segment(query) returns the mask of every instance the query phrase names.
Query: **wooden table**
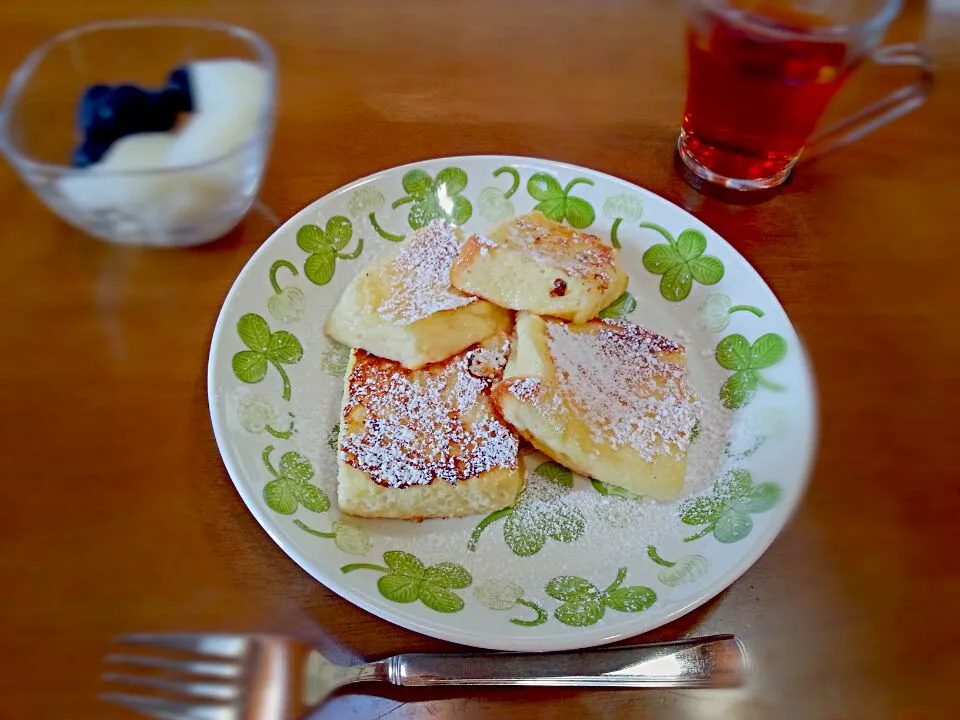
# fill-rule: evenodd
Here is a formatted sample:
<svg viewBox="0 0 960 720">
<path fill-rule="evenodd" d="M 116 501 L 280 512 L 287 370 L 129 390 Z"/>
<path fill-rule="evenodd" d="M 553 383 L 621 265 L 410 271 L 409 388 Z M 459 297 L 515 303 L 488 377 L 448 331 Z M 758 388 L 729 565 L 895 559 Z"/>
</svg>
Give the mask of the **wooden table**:
<svg viewBox="0 0 960 720">
<path fill-rule="evenodd" d="M 956 409 L 960 371 L 960 192 L 960 3 L 912 3 L 891 34 L 897 40 L 925 34 L 939 65 L 939 90 L 924 108 L 851 147 L 804 167 L 782 193 L 764 204 L 731 206 L 689 189 L 674 169 L 672 150 L 685 91 L 680 12 L 670 0 L 374 2 L 367 0 L 142 3 L 138 13 L 211 17 L 245 24 L 263 34 L 278 51 L 282 82 L 277 139 L 261 198 L 283 217 L 354 177 L 432 155 L 507 153 L 561 159 L 625 177 L 685 207 L 732 241 L 773 287 L 807 343 L 818 375 L 823 420 L 819 460 L 803 508 L 763 558 L 724 594 L 643 640 L 732 631 L 750 645 L 759 672 L 747 689 L 717 692 L 518 690 L 395 692 L 340 696 L 318 714 L 323 718 L 679 718 L 918 719 L 959 717 L 960 574 L 956 546 L 959 512 Z M 0 301 L 6 324 L 0 356 L 4 492 L 0 512 L 0 718 L 121 718 L 133 715 L 96 702 L 101 657 L 111 636 L 124 631 L 177 629 L 266 630 L 294 633 L 348 655 L 375 658 L 402 651 L 439 651 L 448 645 L 385 623 L 343 601 L 307 576 L 268 538 L 242 504 L 221 463 L 206 414 L 205 364 L 213 323 L 230 282 L 273 227 L 258 215 L 216 244 L 194 250 L 164 251 L 115 247 L 84 237 L 45 211 L 6 165 L 0 169 Z M 56 0 L 41 4 L 6 3 L 0 10 L 0 73 L 6 76 L 38 42 L 75 23 L 131 14 L 127 2 L 77 3 Z M 863 94 L 878 93 L 886 80 L 864 76 Z"/>
</svg>

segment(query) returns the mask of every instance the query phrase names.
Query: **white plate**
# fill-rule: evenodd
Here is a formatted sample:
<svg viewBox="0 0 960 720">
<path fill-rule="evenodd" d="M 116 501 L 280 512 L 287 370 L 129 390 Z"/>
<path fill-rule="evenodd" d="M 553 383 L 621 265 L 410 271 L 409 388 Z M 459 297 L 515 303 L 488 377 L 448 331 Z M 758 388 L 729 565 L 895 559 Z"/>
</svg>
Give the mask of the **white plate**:
<svg viewBox="0 0 960 720">
<path fill-rule="evenodd" d="M 225 300 L 213 337 L 208 373 L 210 410 L 216 438 L 227 468 L 244 502 L 271 537 L 306 571 L 346 599 L 388 621 L 444 640 L 502 650 L 555 650 L 588 647 L 645 632 L 683 615 L 723 590 L 756 561 L 781 530 L 801 498 L 815 448 L 815 404 L 813 384 L 805 352 L 781 306 L 760 277 L 728 243 L 690 214 L 648 191 L 606 174 L 551 161 L 501 156 L 441 158 L 387 170 L 352 183 L 315 201 L 283 225 L 250 259 Z M 477 529 L 482 517 L 406 523 L 341 517 L 336 507 L 336 455 L 328 440 L 337 421 L 342 390 L 343 350 L 325 337 L 321 326 L 349 279 L 418 223 L 441 213 L 473 232 L 536 207 L 609 240 L 614 227 L 630 277 L 629 291 L 637 303 L 620 303 L 619 314 L 685 343 L 692 381 L 705 406 L 700 435 L 691 445 L 684 501 L 669 504 L 605 494 L 587 479 L 557 471 L 540 456 L 526 456 L 530 489 L 515 509 Z"/>
</svg>

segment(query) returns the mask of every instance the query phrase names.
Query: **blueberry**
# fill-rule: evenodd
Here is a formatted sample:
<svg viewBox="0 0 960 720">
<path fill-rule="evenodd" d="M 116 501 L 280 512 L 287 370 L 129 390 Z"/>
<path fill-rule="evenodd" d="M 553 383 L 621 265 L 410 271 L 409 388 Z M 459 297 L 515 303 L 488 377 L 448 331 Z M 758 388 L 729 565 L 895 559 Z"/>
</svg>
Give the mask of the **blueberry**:
<svg viewBox="0 0 960 720">
<path fill-rule="evenodd" d="M 88 140 L 76 147 L 72 154 L 71 163 L 73 167 L 82 168 L 89 166 L 100 161 L 105 153 L 109 150 L 110 144 Z"/>
<path fill-rule="evenodd" d="M 141 118 L 140 131 L 155 132 L 165 132 L 171 130 L 175 124 L 180 110 L 180 97 L 174 92 L 166 90 L 149 93 L 149 98 Z"/>
<path fill-rule="evenodd" d="M 132 85 L 119 85 L 98 100 L 95 117 L 88 130 L 87 138 L 103 143 L 108 143 L 130 134 L 143 131 L 151 109 L 151 93 Z"/>
<path fill-rule="evenodd" d="M 172 97 L 176 98 L 178 110 L 185 112 L 192 112 L 194 105 L 188 69 L 184 65 L 173 70 L 168 76 L 166 83 L 165 90 L 172 93 Z"/>
<path fill-rule="evenodd" d="M 111 87 L 103 84 L 96 84 L 87 88 L 82 96 L 78 106 L 77 117 L 78 126 L 81 134 L 86 135 L 94 121 L 100 101 L 104 97 L 111 92 Z"/>
<path fill-rule="evenodd" d="M 74 162 L 79 168 L 99 160 L 105 150 L 116 140 L 131 134 L 143 132 L 167 132 L 175 125 L 179 112 L 191 105 L 185 69 L 178 69 L 172 73 L 168 82 L 171 86 L 162 90 L 152 91 L 130 84 L 113 86 L 94 84 L 83 93 L 78 111 L 78 120 L 85 142 L 75 151 Z"/>
</svg>

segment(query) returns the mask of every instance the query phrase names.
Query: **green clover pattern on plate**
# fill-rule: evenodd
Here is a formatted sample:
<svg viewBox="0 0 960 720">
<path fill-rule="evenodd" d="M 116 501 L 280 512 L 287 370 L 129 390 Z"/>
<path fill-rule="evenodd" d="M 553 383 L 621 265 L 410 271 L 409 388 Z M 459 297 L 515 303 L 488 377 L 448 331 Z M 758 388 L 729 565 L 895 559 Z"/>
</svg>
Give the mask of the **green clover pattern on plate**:
<svg viewBox="0 0 960 720">
<path fill-rule="evenodd" d="M 768 511 L 780 500 L 781 486 L 771 482 L 754 485 L 750 471 L 743 469 L 734 469 L 721 476 L 715 483 L 711 495 L 698 497 L 681 503 L 679 510 L 681 522 L 692 526 L 705 525 L 703 529 L 691 536 L 684 538 L 684 542 L 691 542 L 712 533 L 719 542 L 727 544 L 737 542 L 748 536 L 753 526 L 751 515 Z"/>
<path fill-rule="evenodd" d="M 532 619 L 520 618 L 511 618 L 510 622 L 516 625 L 528 627 L 533 627 L 547 622 L 549 616 L 546 610 L 539 605 L 523 597 L 524 591 L 522 587 L 510 581 L 499 579 L 492 579 L 474 587 L 474 594 L 481 603 L 492 610 L 503 611 L 512 609 L 518 605 L 526 607 L 536 612 L 536 617 Z"/>
<path fill-rule="evenodd" d="M 594 185 L 593 181 L 586 178 L 574 178 L 564 187 L 551 175 L 544 173 L 536 173 L 527 181 L 527 191 L 530 196 L 538 201 L 534 208 L 556 222 L 566 222 L 574 228 L 585 229 L 595 221 L 595 211 L 588 201 L 570 195 L 571 190 L 578 184 Z"/>
<path fill-rule="evenodd" d="M 297 230 L 296 241 L 301 250 L 309 254 L 304 265 L 304 273 L 309 280 L 317 285 L 325 285 L 331 281 L 335 273 L 337 259 L 352 260 L 359 257 L 363 249 L 363 239 L 359 238 L 353 253 L 340 253 L 352 239 L 353 229 L 351 221 L 346 217 L 338 215 L 329 218 L 324 229 L 314 224 L 307 224 Z"/>
<path fill-rule="evenodd" d="M 690 441 L 691 443 L 697 440 L 700 436 L 703 430 L 703 427 L 700 419 L 697 419 L 692 428 L 690 432 Z"/>
<path fill-rule="evenodd" d="M 505 192 L 495 187 L 487 187 L 481 190 L 477 199 L 478 212 L 483 219 L 492 223 L 500 222 L 509 218 L 516 214 L 515 205 L 509 200 L 519 188 L 520 178 L 518 171 L 510 167 L 501 167 L 493 172 L 494 177 L 498 177 L 503 174 L 509 174 L 512 179 L 511 185 Z"/>
<path fill-rule="evenodd" d="M 663 559 L 659 554 L 655 546 L 649 545 L 647 549 L 648 557 L 663 568 L 659 571 L 658 576 L 659 581 L 669 587 L 675 587 L 681 584 L 693 582 L 704 576 L 708 570 L 709 564 L 707 559 L 700 555 L 693 555 L 685 556 L 674 562 Z"/>
<path fill-rule="evenodd" d="M 244 429 L 253 434 L 260 434 L 265 432 L 278 439 L 288 439 L 294 435 L 295 431 L 292 413 L 288 413 L 289 425 L 286 430 L 279 430 L 273 426 L 278 423 L 277 413 L 273 404 L 269 399 L 259 395 L 246 395 L 239 400 L 237 406 L 237 416 Z"/>
<path fill-rule="evenodd" d="M 599 312 L 599 317 L 603 319 L 607 319 L 626 320 L 631 313 L 636 309 L 637 305 L 636 301 L 632 294 L 625 291 L 612 303 Z"/>
<path fill-rule="evenodd" d="M 348 554 L 363 555 L 367 553 L 372 546 L 372 540 L 369 533 L 357 527 L 338 520 L 333 523 L 330 532 L 320 531 L 310 527 L 299 520 L 294 520 L 294 524 L 302 530 L 317 537 L 334 540 L 334 544 L 342 551 Z"/>
<path fill-rule="evenodd" d="M 767 406 L 754 416 L 752 426 L 752 432 L 739 433 L 726 442 L 723 453 L 727 457 L 736 460 L 742 460 L 753 455 L 763 446 L 766 441 L 781 438 L 788 434 L 790 426 L 790 419 L 788 411 L 775 406 Z"/>
<path fill-rule="evenodd" d="M 591 479 L 591 485 L 597 492 L 603 495 L 618 497 L 631 500 L 639 500 L 641 496 L 622 487 L 594 479 Z"/>
<path fill-rule="evenodd" d="M 621 587 L 628 573 L 627 568 L 620 568 L 614 582 L 603 591 L 592 583 L 582 578 L 574 576 L 563 576 L 552 579 L 547 584 L 545 590 L 549 596 L 564 603 L 554 611 L 554 617 L 565 625 L 582 627 L 595 624 L 603 618 L 607 609 L 632 613 L 644 611 L 654 605 L 658 596 L 651 588 L 644 586 Z"/>
<path fill-rule="evenodd" d="M 302 318 L 306 310 L 306 302 L 305 297 L 301 289 L 295 286 L 281 287 L 277 279 L 277 272 L 281 269 L 288 269 L 294 277 L 298 275 L 298 270 L 292 263 L 286 260 L 278 260 L 270 267 L 269 280 L 274 293 L 267 301 L 268 311 L 276 320 L 283 322 L 296 322 Z"/>
<path fill-rule="evenodd" d="M 351 348 L 336 341 L 331 341 L 331 346 L 321 355 L 321 367 L 324 372 L 331 375 L 344 375 L 349 361 Z"/>
<path fill-rule="evenodd" d="M 303 349 L 298 339 L 291 333 L 281 330 L 272 332 L 263 317 L 253 313 L 242 315 L 237 324 L 237 333 L 248 349 L 234 354 L 232 361 L 232 369 L 237 378 L 243 382 L 253 384 L 261 382 L 266 376 L 269 365 L 273 366 L 281 376 L 282 384 L 282 395 L 285 400 L 291 400 L 291 386 L 289 377 L 283 367 L 284 364 L 296 364 L 303 357 Z"/>
<path fill-rule="evenodd" d="M 510 550 L 519 557 L 533 556 L 542 550 L 548 539 L 563 543 L 571 543 L 583 536 L 586 526 L 584 518 L 580 511 L 561 502 L 552 503 L 548 506 L 542 503 L 528 501 L 524 490 L 512 506 L 490 513 L 476 526 L 468 541 L 467 548 L 475 552 L 482 534 L 487 527 L 500 520 L 506 518 L 503 528 L 503 538 Z M 573 476 L 570 470 L 554 462 L 543 462 L 534 470 L 537 475 L 562 487 L 569 488 L 573 486 Z"/>
<path fill-rule="evenodd" d="M 729 296 L 721 293 L 711 293 L 701 303 L 697 312 L 697 323 L 700 328 L 709 332 L 723 332 L 729 324 L 731 315 L 737 312 L 749 312 L 760 318 L 764 317 L 764 311 L 752 305 L 733 305 L 732 301 Z"/>
<path fill-rule="evenodd" d="M 461 168 L 449 167 L 439 171 L 434 179 L 425 171 L 417 169 L 408 171 L 402 178 L 402 185 L 407 195 L 396 200 L 391 206 L 395 209 L 407 203 L 412 203 L 408 216 L 408 222 L 411 228 L 415 230 L 424 227 L 434 220 L 442 219 L 461 226 L 471 218 L 473 210 L 471 202 L 461 194 L 468 184 L 468 176 Z"/>
<path fill-rule="evenodd" d="M 656 244 L 647 249 L 642 258 L 643 265 L 651 273 L 662 276 L 660 284 L 660 293 L 667 300 L 678 302 L 688 297 L 695 281 L 705 285 L 717 284 L 724 276 L 724 266 L 718 258 L 710 255 L 704 255 L 707 245 L 706 237 L 699 231 L 690 229 L 682 231 L 676 239 L 664 227 L 644 221 L 639 227 L 654 230 L 667 240 L 666 244 Z"/>
<path fill-rule="evenodd" d="M 787 343 L 779 334 L 768 333 L 761 336 L 751 344 L 743 335 L 733 334 L 720 341 L 715 352 L 716 360 L 721 367 L 735 372 L 725 380 L 720 390 L 720 398 L 725 407 L 732 410 L 745 407 L 752 401 L 759 387 L 763 387 L 775 391 L 783 391 L 784 387 L 767 379 L 759 372 L 780 362 L 787 353 Z"/>
<path fill-rule="evenodd" d="M 292 515 L 301 505 L 307 510 L 318 513 L 325 512 L 330 508 L 330 500 L 322 490 L 309 482 L 314 477 L 314 470 L 310 462 L 305 457 L 294 451 L 288 451 L 281 456 L 278 469 L 273 466 L 270 459 L 275 446 L 267 446 L 262 453 L 262 461 L 274 479 L 264 485 L 263 496 L 268 507 L 276 512 L 286 515 Z"/>
<path fill-rule="evenodd" d="M 373 186 L 365 186 L 354 191 L 349 202 L 349 212 L 356 222 L 366 218 L 380 237 L 392 242 L 402 242 L 406 237 L 389 232 L 383 228 L 377 219 L 376 212 L 382 209 L 386 202 L 382 193 Z"/>
<path fill-rule="evenodd" d="M 537 476 L 551 481 L 563 487 L 568 488 L 573 487 L 573 475 L 572 471 L 556 462 L 550 461 L 546 461 L 538 465 L 534 472 Z"/>
<path fill-rule="evenodd" d="M 741 460 L 751 456 L 761 448 L 767 437 L 760 435 L 755 435 L 752 439 L 749 444 L 743 445 L 739 447 L 735 446 L 733 442 L 729 441 L 725 444 L 724 451 L 725 456 L 737 460 Z"/>
<path fill-rule="evenodd" d="M 622 193 L 615 195 L 609 196 L 604 203 L 603 210 L 605 217 L 613 221 L 610 232 L 611 245 L 615 248 L 620 248 L 621 244 L 618 235 L 618 231 L 621 224 L 624 220 L 633 222 L 639 220 L 643 212 L 643 201 L 638 195 L 630 193 Z"/>
<path fill-rule="evenodd" d="M 326 444 L 331 451 L 336 452 L 338 448 L 338 438 L 340 430 L 340 423 L 336 422 L 332 427 L 327 437 Z"/>
<path fill-rule="evenodd" d="M 407 552 L 392 550 L 384 553 L 383 559 L 386 566 L 363 563 L 348 564 L 340 568 L 343 573 L 349 573 L 359 569 L 368 569 L 385 573 L 378 579 L 377 586 L 381 594 L 390 601 L 401 603 L 411 603 L 419 599 L 425 606 L 438 612 L 447 613 L 457 612 L 463 609 L 464 601 L 454 590 L 468 588 L 472 583 L 472 577 L 466 569 L 455 563 L 443 562 L 427 567 L 415 556 Z"/>
<path fill-rule="evenodd" d="M 373 185 L 367 185 L 354 191 L 351 195 L 348 206 L 349 215 L 356 221 L 360 221 L 371 213 L 375 213 L 384 207 L 386 201 L 383 194 Z"/>
</svg>

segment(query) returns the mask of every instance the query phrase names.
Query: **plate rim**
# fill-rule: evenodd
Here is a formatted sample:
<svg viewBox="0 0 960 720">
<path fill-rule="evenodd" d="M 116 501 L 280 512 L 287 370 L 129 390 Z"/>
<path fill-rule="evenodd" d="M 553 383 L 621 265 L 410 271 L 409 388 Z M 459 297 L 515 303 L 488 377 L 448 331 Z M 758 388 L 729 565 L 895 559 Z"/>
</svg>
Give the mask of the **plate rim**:
<svg viewBox="0 0 960 720">
<path fill-rule="evenodd" d="M 752 567 L 793 520 L 809 486 L 820 438 L 819 395 L 812 364 L 803 339 L 776 294 L 752 264 L 721 234 L 687 210 L 650 189 L 609 173 L 562 161 L 528 156 L 491 154 L 473 154 L 431 157 L 383 168 L 338 186 L 309 202 L 274 229 L 246 261 L 223 298 L 211 338 L 207 364 L 207 398 L 211 424 L 218 452 L 229 477 L 247 509 L 274 543 L 307 574 L 339 597 L 387 622 L 424 635 L 453 643 L 491 650 L 537 652 L 586 649 L 638 636 L 664 626 L 705 604 L 726 590 Z M 412 169 L 427 163 L 449 162 L 458 163 L 484 160 L 501 162 L 508 165 L 541 165 L 599 176 L 651 195 L 706 227 L 732 251 L 755 277 L 776 308 L 782 312 L 797 339 L 799 370 L 808 385 L 807 399 L 810 404 L 810 430 L 808 442 L 803 450 L 797 491 L 782 508 L 781 521 L 770 524 L 733 566 L 713 581 L 689 602 L 670 611 L 653 623 L 645 622 L 643 615 L 613 631 L 604 631 L 600 625 L 589 628 L 577 628 L 577 635 L 517 636 L 515 642 L 484 642 L 485 635 L 477 631 L 455 632 L 426 625 L 404 616 L 389 614 L 382 606 L 369 602 L 347 586 L 332 581 L 287 540 L 240 478 L 244 477 L 228 452 L 224 452 L 228 430 L 216 419 L 215 354 L 229 328 L 225 328 L 228 304 L 259 259 L 288 227 L 296 224 L 315 205 L 390 173 Z"/>
</svg>

